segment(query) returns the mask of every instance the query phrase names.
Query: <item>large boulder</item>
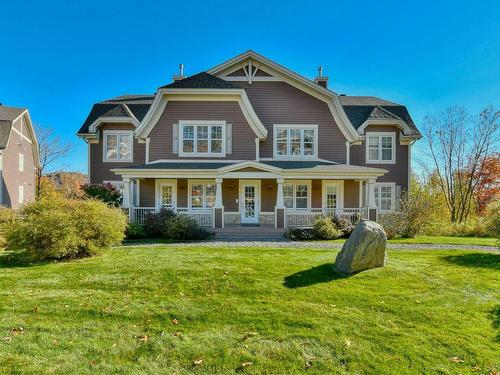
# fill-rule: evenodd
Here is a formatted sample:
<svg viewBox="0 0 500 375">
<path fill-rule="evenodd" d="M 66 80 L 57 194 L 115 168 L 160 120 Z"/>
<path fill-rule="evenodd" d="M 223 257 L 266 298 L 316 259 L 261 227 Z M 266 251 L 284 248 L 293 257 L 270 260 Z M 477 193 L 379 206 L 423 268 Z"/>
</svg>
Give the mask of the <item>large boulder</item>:
<svg viewBox="0 0 500 375">
<path fill-rule="evenodd" d="M 334 268 L 338 271 L 342 273 L 350 274 L 377 267 L 384 267 L 387 258 L 386 251 L 386 245 L 387 237 L 381 225 L 375 222 L 366 220 L 361 220 L 356 226 L 351 235 L 336 258 Z"/>
</svg>

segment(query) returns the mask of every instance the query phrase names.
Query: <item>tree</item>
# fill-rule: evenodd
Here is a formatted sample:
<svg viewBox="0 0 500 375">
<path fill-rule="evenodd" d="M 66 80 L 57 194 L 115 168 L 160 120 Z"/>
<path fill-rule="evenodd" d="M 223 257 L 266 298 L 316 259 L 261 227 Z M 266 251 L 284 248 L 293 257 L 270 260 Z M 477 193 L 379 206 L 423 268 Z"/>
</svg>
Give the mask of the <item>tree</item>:
<svg viewBox="0 0 500 375">
<path fill-rule="evenodd" d="M 500 152 L 485 158 L 483 169 L 477 172 L 478 183 L 474 193 L 477 210 L 479 214 L 484 214 L 485 210 L 489 203 L 496 199 L 500 198 Z"/>
<path fill-rule="evenodd" d="M 54 129 L 37 127 L 36 132 L 39 146 L 40 164 L 39 168 L 37 170 L 37 195 L 39 195 L 41 190 L 42 178 L 46 173 L 48 168 L 52 166 L 56 161 L 66 156 L 71 149 L 72 145 L 69 143 L 64 143 L 59 136 L 54 135 Z"/>
<path fill-rule="evenodd" d="M 500 112 L 490 106 L 486 108 L 476 117 L 471 117 L 463 107 L 450 107 L 446 111 L 426 116 L 424 122 L 425 133 L 431 159 L 439 185 L 444 195 L 451 222 L 462 222 L 467 220 L 474 203 L 474 194 L 480 181 L 480 176 L 485 167 L 485 161 L 492 153 L 499 140 L 500 119 Z"/>
</svg>

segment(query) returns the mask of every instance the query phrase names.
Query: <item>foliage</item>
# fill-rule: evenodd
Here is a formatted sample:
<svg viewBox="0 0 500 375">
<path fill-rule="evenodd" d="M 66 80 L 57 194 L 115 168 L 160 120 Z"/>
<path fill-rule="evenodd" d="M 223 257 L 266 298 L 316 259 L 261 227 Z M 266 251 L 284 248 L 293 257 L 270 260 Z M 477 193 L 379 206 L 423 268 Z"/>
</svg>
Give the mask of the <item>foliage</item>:
<svg viewBox="0 0 500 375">
<path fill-rule="evenodd" d="M 6 236 L 9 231 L 10 226 L 19 218 L 17 212 L 10 208 L 0 206 L 0 249 L 3 249 L 7 245 Z"/>
<path fill-rule="evenodd" d="M 85 176 L 81 173 L 77 172 L 59 172 L 55 173 L 52 173 L 42 177 L 42 181 L 40 187 L 40 193 L 44 195 L 44 191 L 58 191 L 65 197 L 71 199 L 81 199 L 85 197 L 85 193 L 82 188 L 85 184 L 86 180 Z"/>
<path fill-rule="evenodd" d="M 127 239 L 136 239 L 145 238 L 148 236 L 145 230 L 143 225 L 133 223 L 129 223 L 126 230 L 125 234 Z"/>
<path fill-rule="evenodd" d="M 109 205 L 115 206 L 116 207 L 120 206 L 121 202 L 121 192 L 112 185 L 108 183 L 106 184 L 87 184 L 83 186 L 83 190 L 88 197 L 93 198 L 100 200 Z"/>
<path fill-rule="evenodd" d="M 312 240 L 316 239 L 315 233 L 312 228 L 292 228 L 287 231 L 287 238 L 293 241 Z"/>
<path fill-rule="evenodd" d="M 313 224 L 313 232 L 316 238 L 324 240 L 330 240 L 338 238 L 342 236 L 342 231 L 337 228 L 333 222 L 332 218 L 328 217 L 318 217 Z"/>
<path fill-rule="evenodd" d="M 500 199 L 500 153 L 496 153 L 496 154 L 486 157 L 483 164 L 483 168 L 478 171 L 476 177 L 478 181 L 475 191 L 475 199 L 477 207 L 477 211 L 480 215 L 484 213 L 489 203 L 497 199 Z"/>
<path fill-rule="evenodd" d="M 176 216 L 176 212 L 168 208 L 163 207 L 157 212 L 149 212 L 145 214 L 144 221 L 144 229 L 148 237 L 162 237 L 162 232 L 165 222 Z"/>
<path fill-rule="evenodd" d="M 38 259 L 75 259 L 95 255 L 98 251 L 120 243 L 123 238 L 126 225 L 126 217 L 120 209 L 108 207 L 105 203 L 95 200 L 72 200 L 64 198 L 57 194 L 43 196 L 34 202 L 24 205 L 19 212 L 20 220 L 16 220 L 9 227 L 9 233 L 7 234 L 8 248 L 17 250 L 24 249 Z"/>
<path fill-rule="evenodd" d="M 400 235 L 403 231 L 403 216 L 400 212 L 396 211 L 391 211 L 393 212 L 388 212 L 383 214 L 379 214 L 378 218 L 378 222 L 383 228 L 385 232 L 388 239 L 393 239 Z"/>
<path fill-rule="evenodd" d="M 500 238 L 500 199 L 496 199 L 496 200 L 492 202 L 487 206 L 486 211 L 486 218 L 485 220 L 486 230 L 488 234 L 495 237 Z"/>
<path fill-rule="evenodd" d="M 185 215 L 177 215 L 172 217 L 165 221 L 163 225 L 162 232 L 163 238 L 167 239 L 176 240 L 202 240 L 208 238 L 209 233 L 204 229 L 198 226 L 197 222 L 193 219 Z"/>
<path fill-rule="evenodd" d="M 355 227 L 355 224 L 359 221 L 359 217 L 354 223 L 346 217 L 339 216 L 335 215 L 337 216 L 332 217 L 332 221 L 335 227 L 341 231 L 342 232 L 342 236 L 346 238 L 350 236 Z"/>
</svg>

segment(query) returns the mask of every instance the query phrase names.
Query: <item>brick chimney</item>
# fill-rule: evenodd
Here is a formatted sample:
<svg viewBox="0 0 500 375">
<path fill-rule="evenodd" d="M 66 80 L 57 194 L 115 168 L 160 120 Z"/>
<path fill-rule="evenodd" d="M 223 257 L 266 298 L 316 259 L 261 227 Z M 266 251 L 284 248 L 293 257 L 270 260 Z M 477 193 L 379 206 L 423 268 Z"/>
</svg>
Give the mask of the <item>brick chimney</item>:
<svg viewBox="0 0 500 375">
<path fill-rule="evenodd" d="M 327 88 L 328 78 L 327 76 L 323 76 L 323 68 L 320 64 L 320 66 L 318 66 L 318 75 L 314 80 L 317 84 L 325 88 Z"/>
</svg>

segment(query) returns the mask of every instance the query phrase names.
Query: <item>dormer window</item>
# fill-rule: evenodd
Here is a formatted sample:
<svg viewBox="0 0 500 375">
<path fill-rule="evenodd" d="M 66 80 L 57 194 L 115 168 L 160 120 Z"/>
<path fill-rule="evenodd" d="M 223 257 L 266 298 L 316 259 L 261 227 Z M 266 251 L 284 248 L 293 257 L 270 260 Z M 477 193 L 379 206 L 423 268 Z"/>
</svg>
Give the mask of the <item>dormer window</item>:
<svg viewBox="0 0 500 375">
<path fill-rule="evenodd" d="M 370 132 L 366 132 L 366 163 L 371 164 L 395 164 L 395 144 L 396 134 L 392 132 L 382 132 L 378 133 Z"/>
<path fill-rule="evenodd" d="M 217 156 L 221 157 L 225 156 L 225 121 L 181 121 L 179 126 L 180 134 L 180 156 Z"/>
<path fill-rule="evenodd" d="M 299 157 L 313 158 L 317 157 L 317 125 L 274 125 L 274 154 L 275 158 L 301 158 Z"/>
<path fill-rule="evenodd" d="M 105 130 L 103 133 L 103 162 L 133 162 L 133 132 L 126 130 Z"/>
</svg>

